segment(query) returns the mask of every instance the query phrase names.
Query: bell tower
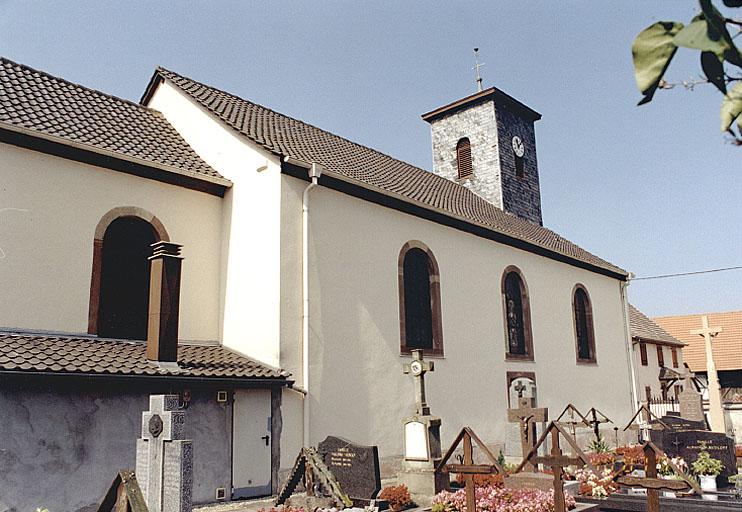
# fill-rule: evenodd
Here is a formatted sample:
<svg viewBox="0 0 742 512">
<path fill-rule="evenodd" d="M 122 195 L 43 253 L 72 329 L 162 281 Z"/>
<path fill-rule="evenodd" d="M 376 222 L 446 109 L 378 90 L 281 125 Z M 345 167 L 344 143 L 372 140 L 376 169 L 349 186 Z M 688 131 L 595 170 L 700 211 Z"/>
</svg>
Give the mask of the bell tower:
<svg viewBox="0 0 742 512">
<path fill-rule="evenodd" d="M 421 118 L 431 125 L 433 160 L 433 173 L 461 184 L 504 211 L 527 220 L 535 224 L 542 225 L 538 168 L 537 164 L 534 123 L 541 118 L 540 114 L 494 86 L 424 114 Z"/>
</svg>

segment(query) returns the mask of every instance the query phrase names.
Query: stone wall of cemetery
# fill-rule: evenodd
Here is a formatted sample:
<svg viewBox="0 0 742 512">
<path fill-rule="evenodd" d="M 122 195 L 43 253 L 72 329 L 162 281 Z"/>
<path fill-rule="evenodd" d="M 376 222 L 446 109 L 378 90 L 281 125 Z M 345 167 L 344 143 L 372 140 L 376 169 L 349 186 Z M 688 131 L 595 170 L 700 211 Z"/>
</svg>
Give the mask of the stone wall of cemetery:
<svg viewBox="0 0 742 512">
<path fill-rule="evenodd" d="M 141 435 L 142 412 L 149 409 L 149 394 L 173 391 L 173 386 L 152 386 L 145 388 L 131 384 L 106 385 L 101 383 L 67 384 L 63 381 L 40 383 L 40 378 L 33 381 L 2 381 L 0 388 L 0 430 L 3 434 L 0 444 L 0 510 L 33 510 L 46 507 L 55 512 L 73 512 L 95 510 L 119 469 L 135 469 L 136 439 Z M 193 441 L 194 480 L 193 503 L 214 502 L 216 487 L 231 488 L 232 407 L 216 402 L 216 389 L 192 388 L 192 399 L 186 411 L 186 438 Z"/>
<path fill-rule="evenodd" d="M 138 208 L 155 216 L 162 222 L 172 242 L 183 244 L 183 263 L 180 305 L 180 338 L 194 340 L 219 340 L 220 262 L 222 199 L 208 194 L 5 144 L 0 144 L 0 175 L 4 179 L 0 191 L 0 278 L 4 292 L 0 298 L 0 327 L 86 334 L 88 326 L 94 239 L 99 222 L 111 209 L 123 207 Z"/>
<path fill-rule="evenodd" d="M 539 406 L 548 406 L 551 417 L 556 417 L 569 401 L 582 410 L 595 406 L 622 426 L 632 415 L 627 339 L 620 281 L 538 256 L 321 187 L 311 192 L 310 221 L 310 438 L 313 445 L 332 433 L 359 443 L 379 445 L 381 459 L 402 453 L 402 420 L 413 412 L 413 380 L 402 373 L 402 364 L 410 358 L 400 355 L 398 260 L 400 250 L 407 241 L 417 240 L 427 245 L 436 257 L 440 271 L 444 357 L 435 359 L 436 370 L 425 381 L 432 412 L 443 418 L 443 445 L 447 445 L 462 426 L 469 425 L 488 443 L 503 443 L 514 426 L 506 423 L 508 403 L 506 372 L 535 372 Z M 505 361 L 504 317 L 500 286 L 503 269 L 514 264 L 522 271 L 530 295 L 535 361 Z M 598 364 L 577 364 L 571 295 L 576 283 L 583 283 L 592 301 Z M 282 267 L 282 299 L 301 300 L 295 285 L 301 282 L 300 245 L 283 247 L 282 260 L 295 262 Z M 297 382 L 301 382 L 300 335 L 284 338 L 282 366 L 292 372 Z M 285 210 L 297 209 L 305 182 L 283 176 Z M 282 331 L 301 334 L 301 315 L 282 317 Z M 292 436 L 301 439 L 301 429 L 284 429 L 284 442 Z M 284 229 L 295 230 L 297 220 L 284 218 Z M 519 446 L 509 445 L 508 453 L 519 453 Z"/>
</svg>

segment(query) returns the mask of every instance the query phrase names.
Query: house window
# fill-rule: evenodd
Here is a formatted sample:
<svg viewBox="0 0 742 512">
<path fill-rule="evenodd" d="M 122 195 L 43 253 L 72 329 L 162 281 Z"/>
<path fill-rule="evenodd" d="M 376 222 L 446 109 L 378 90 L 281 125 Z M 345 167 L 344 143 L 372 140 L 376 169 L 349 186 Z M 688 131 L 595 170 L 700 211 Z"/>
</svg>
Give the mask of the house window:
<svg viewBox="0 0 742 512">
<path fill-rule="evenodd" d="M 470 142 L 468 138 L 463 138 L 458 141 L 456 148 L 458 175 L 459 179 L 466 178 L 473 174 L 473 173 Z"/>
<path fill-rule="evenodd" d="M 137 217 L 121 217 L 112 221 L 106 230 L 102 242 L 102 253 L 100 267 L 100 285 L 99 306 L 97 322 L 97 335 L 103 337 L 146 340 L 147 332 L 150 275 L 150 263 L 148 258 L 152 253 L 151 245 L 159 239 L 151 223 Z"/>
<path fill-rule="evenodd" d="M 501 286 L 503 301 L 506 348 L 506 358 L 533 360 L 533 349 L 529 300 L 526 286 L 520 270 L 512 266 L 506 269 L 503 275 Z"/>
<path fill-rule="evenodd" d="M 588 293 L 583 285 L 577 284 L 573 293 L 573 308 L 576 342 L 577 362 L 588 362 L 592 363 L 596 362 L 594 330 L 591 305 Z"/>
<path fill-rule="evenodd" d="M 651 392 L 651 387 L 647 385 L 646 387 L 645 385 L 645 393 L 646 399 L 648 402 L 650 401 L 652 397 Z"/>
<path fill-rule="evenodd" d="M 660 367 L 664 367 L 664 357 L 663 350 L 661 345 L 656 345 L 657 359 L 659 368 Z"/>
<path fill-rule="evenodd" d="M 440 286 L 438 266 L 430 249 L 420 242 L 409 242 L 402 248 L 399 259 L 400 317 L 401 351 L 407 353 L 414 349 L 423 349 L 424 353 L 430 355 L 443 355 L 441 314 L 440 305 Z"/>
<path fill-rule="evenodd" d="M 648 366 L 648 361 L 646 344 L 643 342 L 639 342 L 640 353 L 641 363 L 642 366 Z"/>
<path fill-rule="evenodd" d="M 678 356 L 677 349 L 673 347 L 672 349 L 671 347 L 672 365 L 673 368 L 678 368 L 679 364 L 678 363 Z"/>
</svg>

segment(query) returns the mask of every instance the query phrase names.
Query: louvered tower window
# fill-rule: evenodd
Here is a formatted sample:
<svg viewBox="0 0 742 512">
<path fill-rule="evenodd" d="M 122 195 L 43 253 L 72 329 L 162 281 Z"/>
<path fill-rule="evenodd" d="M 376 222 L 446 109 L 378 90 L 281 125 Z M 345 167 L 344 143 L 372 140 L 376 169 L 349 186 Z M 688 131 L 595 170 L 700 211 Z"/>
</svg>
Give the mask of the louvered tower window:
<svg viewBox="0 0 742 512">
<path fill-rule="evenodd" d="M 458 175 L 459 179 L 466 178 L 473 174 L 471 152 L 470 142 L 468 138 L 463 138 L 458 141 L 456 151 L 457 149 L 457 159 Z"/>
</svg>

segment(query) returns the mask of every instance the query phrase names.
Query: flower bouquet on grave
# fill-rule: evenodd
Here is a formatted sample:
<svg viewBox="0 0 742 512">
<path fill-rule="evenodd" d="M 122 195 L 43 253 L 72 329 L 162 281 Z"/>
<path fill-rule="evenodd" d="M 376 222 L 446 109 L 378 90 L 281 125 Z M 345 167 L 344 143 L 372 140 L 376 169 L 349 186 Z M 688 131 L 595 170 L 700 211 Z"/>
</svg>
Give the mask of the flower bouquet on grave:
<svg viewBox="0 0 742 512">
<path fill-rule="evenodd" d="M 658 474 L 661 479 L 672 480 L 681 480 L 688 471 L 688 465 L 682 457 L 677 457 L 669 458 L 665 456 L 658 461 L 656 466 Z M 663 491 L 663 496 L 668 497 L 676 497 L 676 492 Z M 676 472 L 672 465 L 674 465 L 682 474 Z"/>
<path fill-rule="evenodd" d="M 618 487 L 614 480 L 615 474 L 609 467 L 597 471 L 597 473 L 587 467 L 572 469 L 569 471 L 580 484 L 580 494 L 599 499 L 604 499 L 618 490 Z"/>
<path fill-rule="evenodd" d="M 396 512 L 401 511 L 412 506 L 414 503 L 411 497 L 409 490 L 405 484 L 395 486 L 389 486 L 382 489 L 378 496 L 378 499 L 388 501 L 391 512 Z"/>
</svg>

